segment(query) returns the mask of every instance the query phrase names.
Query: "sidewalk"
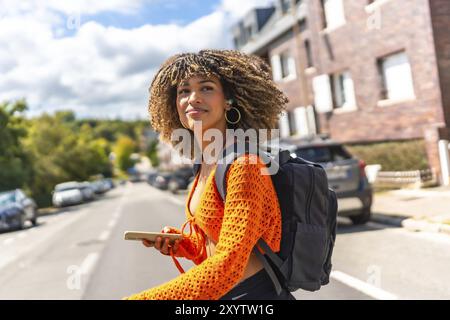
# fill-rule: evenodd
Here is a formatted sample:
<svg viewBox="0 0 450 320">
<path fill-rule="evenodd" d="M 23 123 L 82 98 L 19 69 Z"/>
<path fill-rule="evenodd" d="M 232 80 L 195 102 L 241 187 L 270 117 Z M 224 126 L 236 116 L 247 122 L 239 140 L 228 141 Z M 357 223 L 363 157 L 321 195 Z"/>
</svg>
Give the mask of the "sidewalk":
<svg viewBox="0 0 450 320">
<path fill-rule="evenodd" d="M 375 193 L 372 209 L 373 215 L 373 221 L 383 223 L 400 226 L 413 231 L 419 231 L 442 232 L 450 235 L 450 187 L 438 187 L 413 190 L 407 190 L 403 189 L 379 193 Z"/>
</svg>

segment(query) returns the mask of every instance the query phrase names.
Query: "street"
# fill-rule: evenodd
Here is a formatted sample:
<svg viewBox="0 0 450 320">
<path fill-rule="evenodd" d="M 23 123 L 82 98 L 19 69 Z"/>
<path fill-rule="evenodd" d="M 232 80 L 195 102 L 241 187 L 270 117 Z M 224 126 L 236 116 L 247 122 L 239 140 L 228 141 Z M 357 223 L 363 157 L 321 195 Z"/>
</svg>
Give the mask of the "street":
<svg viewBox="0 0 450 320">
<path fill-rule="evenodd" d="M 146 248 L 139 242 L 122 240 L 124 231 L 132 230 L 158 231 L 165 225 L 180 227 L 184 220 L 184 201 L 186 194 L 174 195 L 154 188 L 145 183 L 128 184 L 114 189 L 96 201 L 63 209 L 57 214 L 41 217 L 37 227 L 29 227 L 21 231 L 0 233 L 0 299 L 118 299 L 162 283 L 178 276 L 178 271 L 170 257 L 164 256 L 152 249 Z M 450 299 L 450 276 L 447 271 L 450 264 L 450 236 L 424 232 L 414 233 L 404 229 L 371 222 L 364 226 L 353 226 L 344 219 L 339 219 L 338 234 L 333 257 L 333 271 L 330 284 L 313 293 L 298 290 L 294 294 L 298 300 L 313 299 Z M 193 265 L 184 259 L 179 259 L 185 269 Z"/>
</svg>

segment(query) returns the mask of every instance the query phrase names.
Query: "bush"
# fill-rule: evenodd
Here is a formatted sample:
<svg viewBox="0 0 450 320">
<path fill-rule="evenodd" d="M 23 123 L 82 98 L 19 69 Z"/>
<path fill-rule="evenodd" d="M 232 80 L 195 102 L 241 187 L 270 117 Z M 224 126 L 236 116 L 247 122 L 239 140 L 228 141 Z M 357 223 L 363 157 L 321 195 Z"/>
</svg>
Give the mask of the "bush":
<svg viewBox="0 0 450 320">
<path fill-rule="evenodd" d="M 429 169 L 429 167 L 424 140 L 411 140 L 409 141 L 402 141 L 352 145 L 346 145 L 346 148 L 356 157 L 363 160 L 368 164 L 380 164 L 382 167 L 381 171 L 404 171 Z"/>
</svg>

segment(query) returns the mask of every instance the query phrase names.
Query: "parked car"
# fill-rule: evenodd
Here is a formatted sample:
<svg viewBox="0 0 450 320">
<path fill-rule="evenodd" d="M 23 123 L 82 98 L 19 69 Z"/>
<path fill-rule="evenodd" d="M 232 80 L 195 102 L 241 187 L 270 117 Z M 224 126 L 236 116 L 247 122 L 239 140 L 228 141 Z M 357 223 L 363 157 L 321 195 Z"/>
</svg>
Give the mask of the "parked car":
<svg viewBox="0 0 450 320">
<path fill-rule="evenodd" d="M 30 221 L 35 227 L 37 224 L 37 214 L 38 216 L 37 206 L 34 200 L 26 195 L 21 189 L 17 189 L 0 193 L 0 230 L 23 229 L 27 220 Z"/>
<path fill-rule="evenodd" d="M 176 193 L 180 190 L 185 190 L 187 189 L 189 184 L 192 180 L 194 176 L 192 166 L 188 166 L 190 167 L 183 167 L 178 169 L 173 173 L 168 182 L 168 190 L 172 192 L 172 193 Z"/>
<path fill-rule="evenodd" d="M 152 172 L 148 174 L 147 175 L 147 183 L 152 186 L 153 186 L 155 179 L 158 175 L 159 173 L 155 171 L 156 172 Z"/>
<path fill-rule="evenodd" d="M 52 200 L 54 207 L 60 207 L 64 206 L 69 205 L 79 204 L 84 202 L 83 194 L 80 188 L 80 184 L 75 181 L 70 181 L 72 182 L 67 182 L 56 185 L 53 193 Z"/>
<path fill-rule="evenodd" d="M 82 193 L 84 202 L 85 201 L 89 201 L 94 199 L 95 198 L 95 194 L 94 190 L 89 182 L 85 181 L 86 182 L 79 183 L 79 188 Z"/>
<path fill-rule="evenodd" d="M 112 189 L 116 187 L 115 183 L 114 183 L 113 179 L 109 178 L 105 178 L 107 179 L 104 179 L 105 183 L 108 185 L 109 189 Z"/>
<path fill-rule="evenodd" d="M 342 144 L 324 137 L 316 137 L 309 139 L 300 139 L 284 138 L 280 139 L 280 147 L 291 151 L 293 155 L 321 164 L 324 168 L 327 174 L 329 185 L 336 193 L 338 200 L 338 214 L 349 218 L 355 224 L 363 224 L 370 221 L 373 192 L 365 173 L 365 164 L 363 160 L 358 159 L 350 154 L 349 152 Z"/>
<path fill-rule="evenodd" d="M 154 180 L 152 186 L 162 190 L 167 190 L 168 188 L 168 184 L 171 178 L 173 173 L 171 172 L 159 172 L 154 178 Z"/>
<path fill-rule="evenodd" d="M 96 194 L 102 194 L 110 190 L 110 185 L 105 180 L 101 179 L 100 180 L 96 180 L 91 182 L 91 186 Z"/>
</svg>

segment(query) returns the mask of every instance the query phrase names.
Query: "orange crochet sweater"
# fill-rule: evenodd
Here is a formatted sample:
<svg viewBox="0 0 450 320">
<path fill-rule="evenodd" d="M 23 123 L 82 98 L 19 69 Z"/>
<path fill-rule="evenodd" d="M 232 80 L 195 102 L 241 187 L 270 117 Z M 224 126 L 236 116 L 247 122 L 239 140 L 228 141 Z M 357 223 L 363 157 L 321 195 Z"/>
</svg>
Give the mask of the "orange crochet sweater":
<svg viewBox="0 0 450 320">
<path fill-rule="evenodd" d="M 214 182 L 214 170 L 210 173 L 198 206 L 193 216 L 189 211 L 189 202 L 198 181 L 198 174 L 188 197 L 185 208 L 187 219 L 181 230 L 189 223 L 190 231 L 181 243 L 177 255 L 190 259 L 197 265 L 169 282 L 123 299 L 206 300 L 216 300 L 224 295 L 239 282 L 243 275 L 252 250 L 261 236 L 274 252 L 278 252 L 281 238 L 281 213 L 276 193 L 272 183 L 270 175 L 262 175 L 260 170 L 267 170 L 259 157 L 255 163 L 253 156 L 243 155 L 232 163 L 227 174 L 227 196 L 224 204 Z M 205 246 L 205 235 L 217 243 L 214 255 L 207 257 Z M 171 232 L 181 232 L 174 228 Z"/>
</svg>

